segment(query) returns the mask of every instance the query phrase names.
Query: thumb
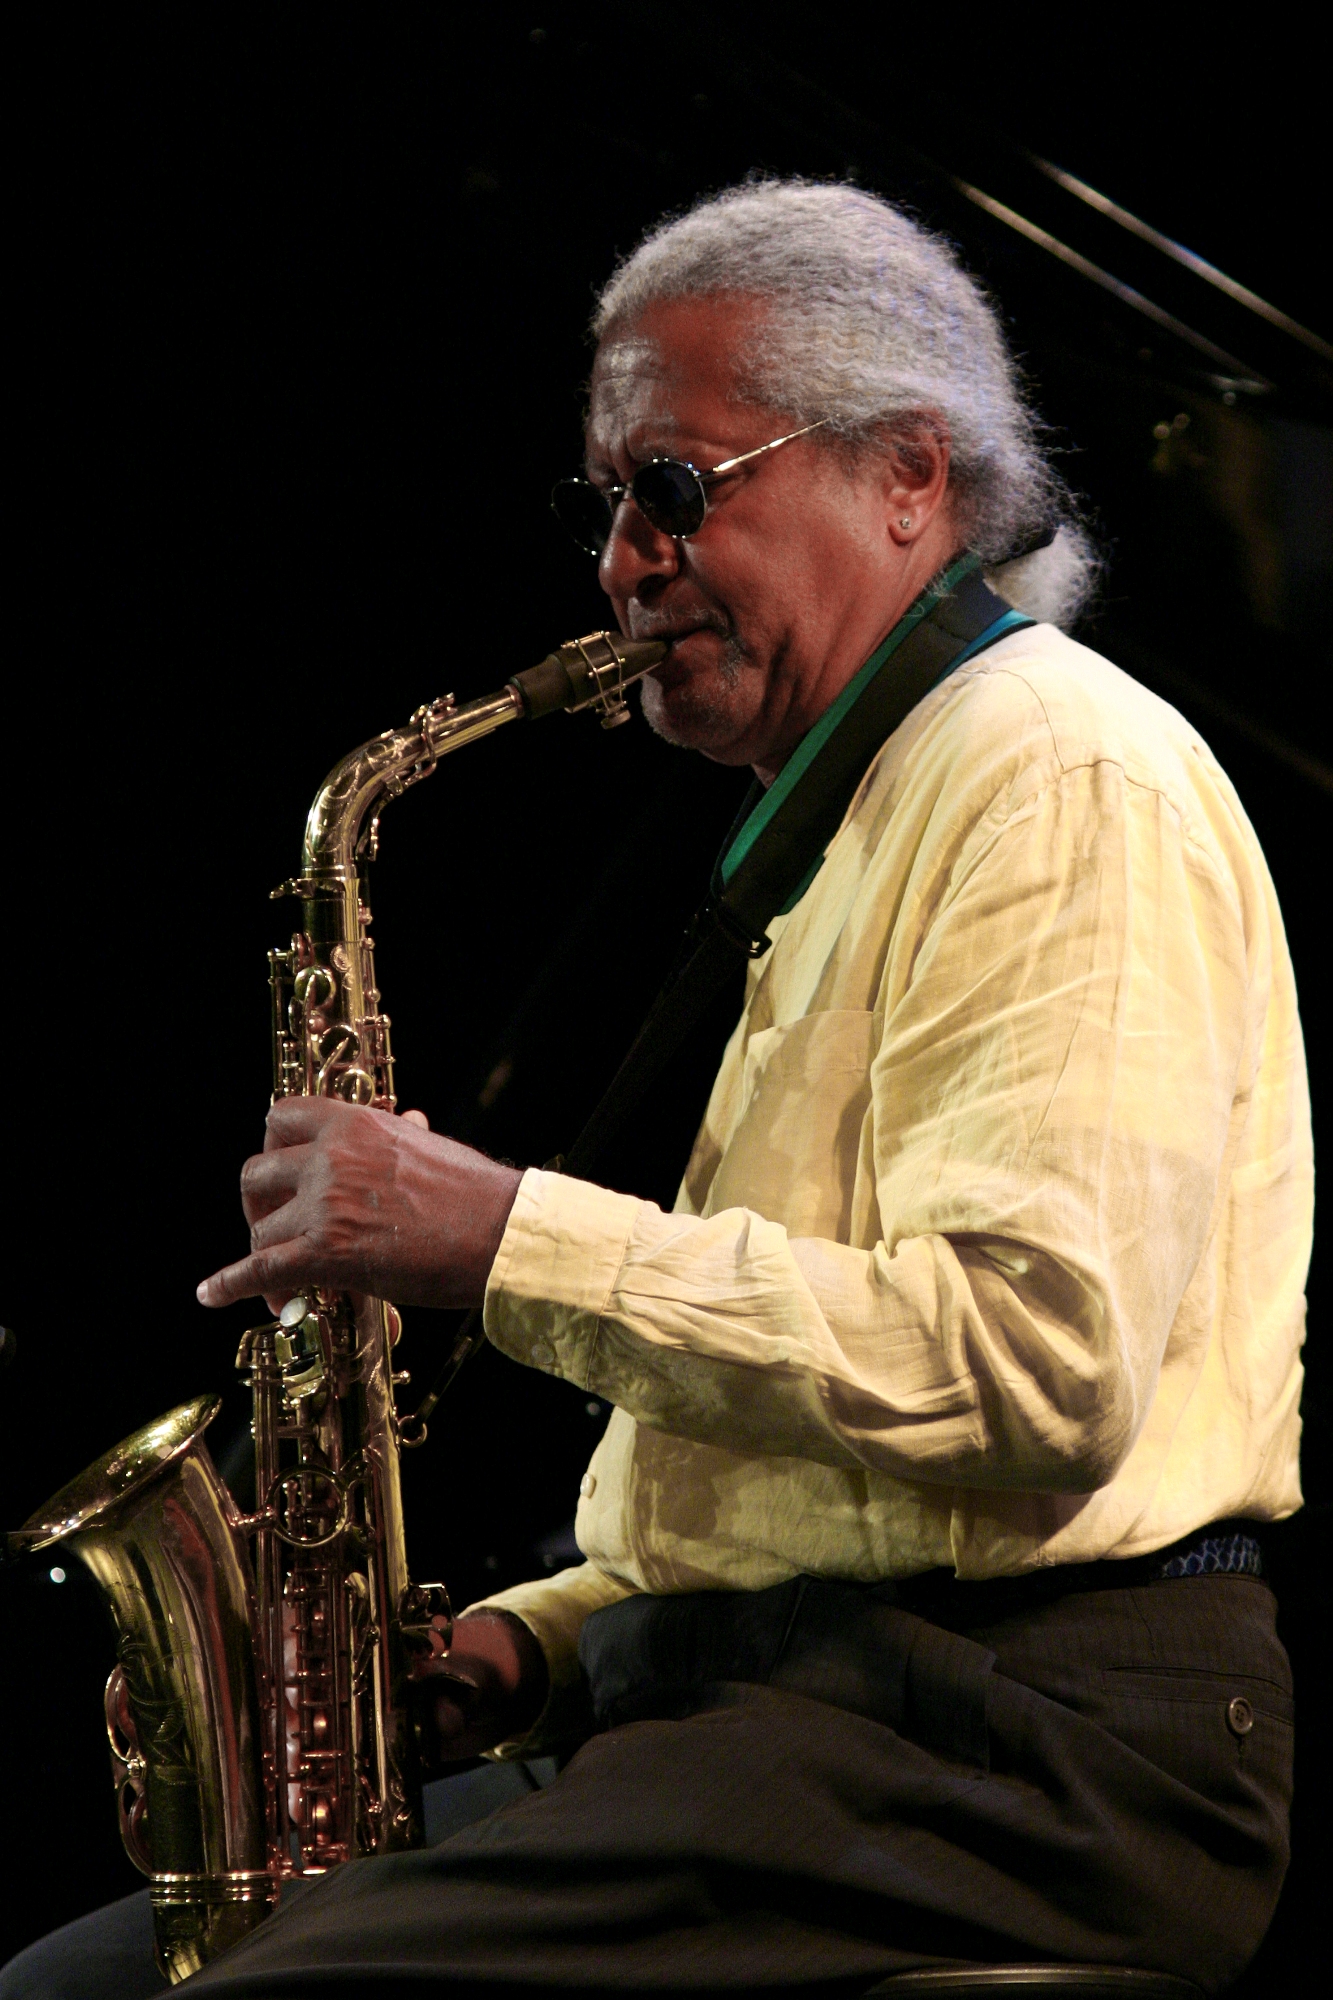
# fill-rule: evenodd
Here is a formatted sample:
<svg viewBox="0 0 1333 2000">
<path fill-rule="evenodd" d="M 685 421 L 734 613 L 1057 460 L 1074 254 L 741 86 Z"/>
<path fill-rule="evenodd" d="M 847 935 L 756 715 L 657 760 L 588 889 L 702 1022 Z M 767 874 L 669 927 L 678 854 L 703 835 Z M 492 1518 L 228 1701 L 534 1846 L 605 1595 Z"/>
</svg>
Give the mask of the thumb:
<svg viewBox="0 0 1333 2000">
<path fill-rule="evenodd" d="M 430 1130 L 427 1115 L 418 1110 L 410 1109 L 399 1114 L 403 1121 L 410 1123 L 424 1130 Z"/>
</svg>

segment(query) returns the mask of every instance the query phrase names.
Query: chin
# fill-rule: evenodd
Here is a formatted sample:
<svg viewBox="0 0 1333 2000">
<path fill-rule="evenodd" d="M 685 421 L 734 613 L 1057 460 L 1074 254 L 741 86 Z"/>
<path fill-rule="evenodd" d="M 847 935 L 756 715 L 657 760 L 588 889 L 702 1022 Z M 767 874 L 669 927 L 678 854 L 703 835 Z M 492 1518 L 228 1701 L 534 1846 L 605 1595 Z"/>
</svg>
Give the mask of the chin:
<svg viewBox="0 0 1333 2000">
<path fill-rule="evenodd" d="M 644 717 L 655 734 L 674 746 L 691 749 L 722 763 L 741 763 L 749 760 L 736 748 L 744 726 L 724 696 L 735 691 L 721 688 L 713 698 L 698 686 L 697 681 L 681 681 L 668 690 L 652 677 L 641 682 L 641 700 Z"/>
<path fill-rule="evenodd" d="M 690 674 L 671 674 L 665 685 L 653 674 L 638 682 L 644 720 L 654 735 L 684 750 L 697 750 L 717 764 L 749 764 L 751 757 L 750 739 L 764 690 L 749 676 L 718 668 Z"/>
</svg>

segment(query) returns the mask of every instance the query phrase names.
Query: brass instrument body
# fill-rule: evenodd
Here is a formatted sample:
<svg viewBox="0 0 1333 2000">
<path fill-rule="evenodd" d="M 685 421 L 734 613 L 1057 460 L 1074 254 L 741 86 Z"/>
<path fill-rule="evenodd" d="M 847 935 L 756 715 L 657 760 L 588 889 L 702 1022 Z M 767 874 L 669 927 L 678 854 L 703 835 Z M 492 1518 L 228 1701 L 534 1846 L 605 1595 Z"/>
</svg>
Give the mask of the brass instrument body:
<svg viewBox="0 0 1333 2000">
<path fill-rule="evenodd" d="M 256 1511 L 243 1514 L 214 1468 L 202 1438 L 220 1400 L 203 1396 L 148 1425 L 83 1473 L 7 1540 L 12 1553 L 65 1544 L 86 1563 L 106 1594 L 117 1635 L 117 1664 L 106 1687 L 107 1720 L 125 1849 L 150 1880 L 159 1961 L 172 1984 L 186 1978 L 264 1919 L 289 1877 L 422 1843 L 420 1781 L 404 1692 L 414 1653 L 447 1650 L 451 1614 L 442 1585 L 409 1583 L 402 1511 L 393 1350 L 402 1326 L 387 1301 L 314 1290 L 244 1336 L 236 1360 L 253 1393 Z M 300 874 L 272 894 L 300 899 L 302 927 L 270 958 L 275 1098 L 320 1095 L 389 1113 L 396 1107 L 390 1027 L 376 984 L 366 881 L 384 803 L 433 772 L 441 756 L 520 718 L 593 707 L 608 728 L 628 718 L 624 690 L 662 659 L 666 646 L 597 633 L 563 647 L 493 695 L 460 708 L 449 695 L 350 754 L 327 778 L 308 813 Z"/>
<path fill-rule="evenodd" d="M 150 1877 L 160 1960 L 172 1980 L 182 1978 L 245 1934 L 270 1908 L 271 1891 L 256 1675 L 250 1554 L 240 1517 L 208 1454 L 202 1435 L 221 1405 L 218 1397 L 202 1397 L 169 1413 L 108 1453 L 48 1502 L 14 1539 L 33 1551 L 61 1543 L 85 1563 L 106 1595 L 116 1634 L 118 1659 L 106 1687 L 106 1716 L 122 1837 L 131 1860 Z"/>
</svg>

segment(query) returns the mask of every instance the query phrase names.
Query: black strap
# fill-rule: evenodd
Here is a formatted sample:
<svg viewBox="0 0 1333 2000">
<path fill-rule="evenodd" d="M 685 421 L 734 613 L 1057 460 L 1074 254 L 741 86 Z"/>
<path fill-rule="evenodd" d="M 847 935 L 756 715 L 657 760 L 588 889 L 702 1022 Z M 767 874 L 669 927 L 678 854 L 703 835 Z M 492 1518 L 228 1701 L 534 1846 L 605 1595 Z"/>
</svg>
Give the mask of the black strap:
<svg viewBox="0 0 1333 2000">
<path fill-rule="evenodd" d="M 976 557 L 967 557 L 921 595 L 879 650 L 885 657 L 729 878 L 723 880 L 723 863 L 765 791 L 754 784 L 725 842 L 707 899 L 691 923 L 677 961 L 625 1058 L 568 1155 L 550 1164 L 565 1173 L 588 1179 L 657 1077 L 744 962 L 768 949 L 767 926 L 803 885 L 836 832 L 874 754 L 966 650 L 1008 614 L 1004 632 L 1018 626 L 1009 606 L 983 583 Z M 474 1308 L 459 1327 L 436 1378 L 415 1413 L 400 1420 L 400 1439 L 408 1447 L 425 1442 L 427 1422 L 454 1377 L 484 1341 L 481 1308 Z"/>
<path fill-rule="evenodd" d="M 920 618 L 866 685 L 724 886 L 720 860 L 708 898 L 690 925 L 683 951 L 621 1065 L 562 1165 L 563 1172 L 588 1179 L 640 1101 L 743 961 L 768 949 L 767 927 L 809 875 L 833 837 L 874 755 L 960 656 L 1011 608 L 986 586 L 975 565 L 920 615 L 921 599 L 913 609 Z M 724 858 L 763 793 L 757 784 L 747 799 L 723 851 Z"/>
</svg>

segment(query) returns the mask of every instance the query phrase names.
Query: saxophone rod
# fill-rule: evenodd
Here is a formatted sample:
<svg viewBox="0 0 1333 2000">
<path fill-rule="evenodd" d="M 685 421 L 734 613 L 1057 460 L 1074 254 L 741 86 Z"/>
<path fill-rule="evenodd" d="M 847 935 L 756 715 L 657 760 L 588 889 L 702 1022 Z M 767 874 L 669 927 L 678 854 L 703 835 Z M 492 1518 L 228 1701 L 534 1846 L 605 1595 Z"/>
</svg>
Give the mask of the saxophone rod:
<svg viewBox="0 0 1333 2000">
<path fill-rule="evenodd" d="M 409 1450 L 418 1448 L 427 1441 L 429 1419 L 458 1374 L 484 1342 L 483 1312 L 481 1307 L 473 1307 L 459 1327 L 429 1390 L 414 1412 L 398 1417 L 397 1424 L 400 1445 Z"/>
</svg>

